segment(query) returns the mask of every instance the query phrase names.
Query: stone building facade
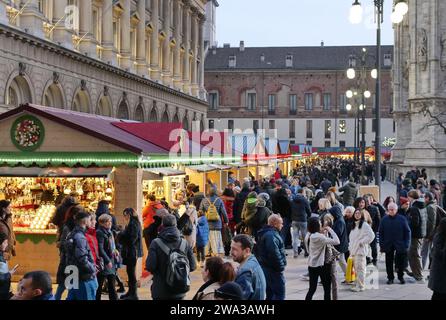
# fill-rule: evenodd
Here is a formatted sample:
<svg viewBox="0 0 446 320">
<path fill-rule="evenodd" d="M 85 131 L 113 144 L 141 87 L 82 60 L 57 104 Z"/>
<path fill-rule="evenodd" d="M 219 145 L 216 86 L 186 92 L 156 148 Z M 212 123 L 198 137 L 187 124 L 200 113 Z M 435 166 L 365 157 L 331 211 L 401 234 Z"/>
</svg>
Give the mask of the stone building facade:
<svg viewBox="0 0 446 320">
<path fill-rule="evenodd" d="M 308 144 L 314 147 L 355 147 L 355 132 L 357 112 L 362 100 L 357 97 L 352 99 L 346 97 L 346 90 L 357 88 L 355 80 L 351 80 L 346 77 L 346 71 L 350 66 L 361 67 L 358 59 L 361 55 L 362 47 L 324 47 L 301 47 L 245 48 L 243 40 L 238 48 L 230 48 L 228 44 L 221 48 L 211 48 L 206 59 L 205 68 L 205 83 L 209 96 L 210 108 L 208 112 L 209 127 L 220 129 L 275 129 L 279 139 L 289 140 L 293 144 Z M 394 138 L 394 125 L 391 113 L 392 107 L 391 67 L 393 50 L 392 46 L 384 46 L 383 51 L 382 94 L 381 98 L 382 126 L 382 138 Z M 366 100 L 365 129 L 366 147 L 373 146 L 375 138 L 374 125 L 374 101 L 375 81 L 370 74 L 375 65 L 375 60 L 369 57 L 366 67 L 368 76 L 367 81 L 367 89 L 373 94 Z M 372 56 L 375 52 L 374 47 L 365 47 Z M 352 104 L 352 111 L 347 111 L 347 104 Z"/>
<path fill-rule="evenodd" d="M 26 102 L 121 118 L 145 121 L 182 122 L 186 128 L 190 128 L 194 120 L 200 121 L 204 127 L 207 107 L 204 85 L 204 42 L 205 0 L 4 0 L 0 0 L 0 75 L 4 81 L 0 82 L 0 112 Z"/>
<path fill-rule="evenodd" d="M 429 179 L 446 180 L 446 2 L 441 0 L 427 1 L 420 1 L 408 0 L 409 12 L 405 17 L 403 22 L 395 27 L 395 62 L 393 71 L 395 99 L 394 103 L 395 107 L 394 114 L 396 125 L 396 144 L 392 151 L 392 156 L 390 165 L 393 179 L 399 171 L 405 173 L 413 167 L 426 168 Z"/>
</svg>

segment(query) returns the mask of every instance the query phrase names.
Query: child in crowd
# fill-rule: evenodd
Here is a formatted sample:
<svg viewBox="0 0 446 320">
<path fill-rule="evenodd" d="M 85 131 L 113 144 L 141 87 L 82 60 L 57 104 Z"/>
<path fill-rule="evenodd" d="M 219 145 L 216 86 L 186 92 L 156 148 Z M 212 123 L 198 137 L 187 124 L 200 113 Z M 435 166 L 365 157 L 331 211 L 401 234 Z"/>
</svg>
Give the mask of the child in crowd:
<svg viewBox="0 0 446 320">
<path fill-rule="evenodd" d="M 199 217 L 197 227 L 196 243 L 197 255 L 197 260 L 200 267 L 203 268 L 205 260 L 205 248 L 208 244 L 209 240 L 209 227 L 207 219 L 204 212 L 200 210 L 199 213 Z"/>
</svg>

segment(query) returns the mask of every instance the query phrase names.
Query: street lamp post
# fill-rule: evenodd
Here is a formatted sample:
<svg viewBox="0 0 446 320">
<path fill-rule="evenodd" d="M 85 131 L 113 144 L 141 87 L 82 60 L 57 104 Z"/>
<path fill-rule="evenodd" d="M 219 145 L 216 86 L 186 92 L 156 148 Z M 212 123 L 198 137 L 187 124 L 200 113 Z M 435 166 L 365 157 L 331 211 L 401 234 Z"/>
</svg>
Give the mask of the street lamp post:
<svg viewBox="0 0 446 320">
<path fill-rule="evenodd" d="M 381 174 L 381 122 L 380 124 L 381 116 L 380 104 L 381 84 L 381 24 L 383 23 L 384 9 L 384 0 L 373 0 L 374 2 L 377 25 L 377 35 L 376 58 L 376 85 L 375 118 L 376 123 L 375 140 L 375 183 L 379 188 L 381 184 L 380 178 Z M 397 24 L 401 23 L 408 11 L 408 6 L 406 0 L 394 0 L 394 10 L 391 16 L 392 23 Z M 362 15 L 363 11 L 359 0 L 355 0 L 350 11 L 350 21 L 354 24 L 359 24 L 362 20 Z"/>
</svg>

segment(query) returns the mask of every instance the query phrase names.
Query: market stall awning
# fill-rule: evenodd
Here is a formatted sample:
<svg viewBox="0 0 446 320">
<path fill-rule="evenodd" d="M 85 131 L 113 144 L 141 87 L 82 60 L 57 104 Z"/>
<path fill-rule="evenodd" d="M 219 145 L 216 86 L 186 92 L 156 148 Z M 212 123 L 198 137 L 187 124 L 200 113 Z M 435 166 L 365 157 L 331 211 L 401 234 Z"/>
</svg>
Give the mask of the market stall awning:
<svg viewBox="0 0 446 320">
<path fill-rule="evenodd" d="M 159 180 L 160 178 L 167 177 L 181 176 L 186 174 L 184 171 L 178 170 L 171 168 L 167 167 L 165 168 L 158 168 L 144 169 L 143 174 L 143 180 Z"/>
<path fill-rule="evenodd" d="M 210 165 L 195 165 L 193 166 L 188 166 L 185 168 L 198 172 L 210 172 L 220 170 Z"/>
<path fill-rule="evenodd" d="M 234 168 L 244 168 L 248 166 L 246 163 L 230 163 L 229 165 Z"/>
<path fill-rule="evenodd" d="M 110 177 L 113 171 L 113 168 L 70 168 L 66 167 L 48 168 L 40 168 L 34 167 L 30 168 L 24 167 L 0 167 L 0 177 L 106 177 Z"/>
<path fill-rule="evenodd" d="M 209 165 L 219 170 L 229 170 L 233 168 L 232 166 L 228 165 L 210 164 L 212 165 Z"/>
</svg>

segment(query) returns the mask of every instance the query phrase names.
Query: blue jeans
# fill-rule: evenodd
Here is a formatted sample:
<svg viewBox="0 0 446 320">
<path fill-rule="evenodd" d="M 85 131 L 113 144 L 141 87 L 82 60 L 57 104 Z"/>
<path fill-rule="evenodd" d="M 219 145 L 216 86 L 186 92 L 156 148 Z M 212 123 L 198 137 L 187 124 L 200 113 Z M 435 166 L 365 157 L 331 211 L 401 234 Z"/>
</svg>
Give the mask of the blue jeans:
<svg viewBox="0 0 446 320">
<path fill-rule="evenodd" d="M 302 246 L 301 245 L 305 238 L 307 231 L 307 222 L 301 222 L 293 221 L 292 224 L 292 243 L 294 255 L 298 253 L 298 248 Z"/>
<path fill-rule="evenodd" d="M 96 300 L 96 293 L 98 289 L 98 282 L 96 276 L 94 279 L 86 281 L 79 281 L 79 288 L 77 289 L 71 289 L 68 291 L 68 295 L 66 300 L 75 300 L 79 301 Z"/>
<path fill-rule="evenodd" d="M 283 272 L 277 272 L 272 270 L 268 268 L 262 268 L 265 276 L 266 282 L 266 300 L 270 301 L 273 300 L 285 300 L 285 280 Z"/>
<path fill-rule="evenodd" d="M 57 288 L 56 293 L 54 297 L 57 301 L 61 300 L 63 294 L 66 289 L 64 284 L 59 284 Z"/>
</svg>

